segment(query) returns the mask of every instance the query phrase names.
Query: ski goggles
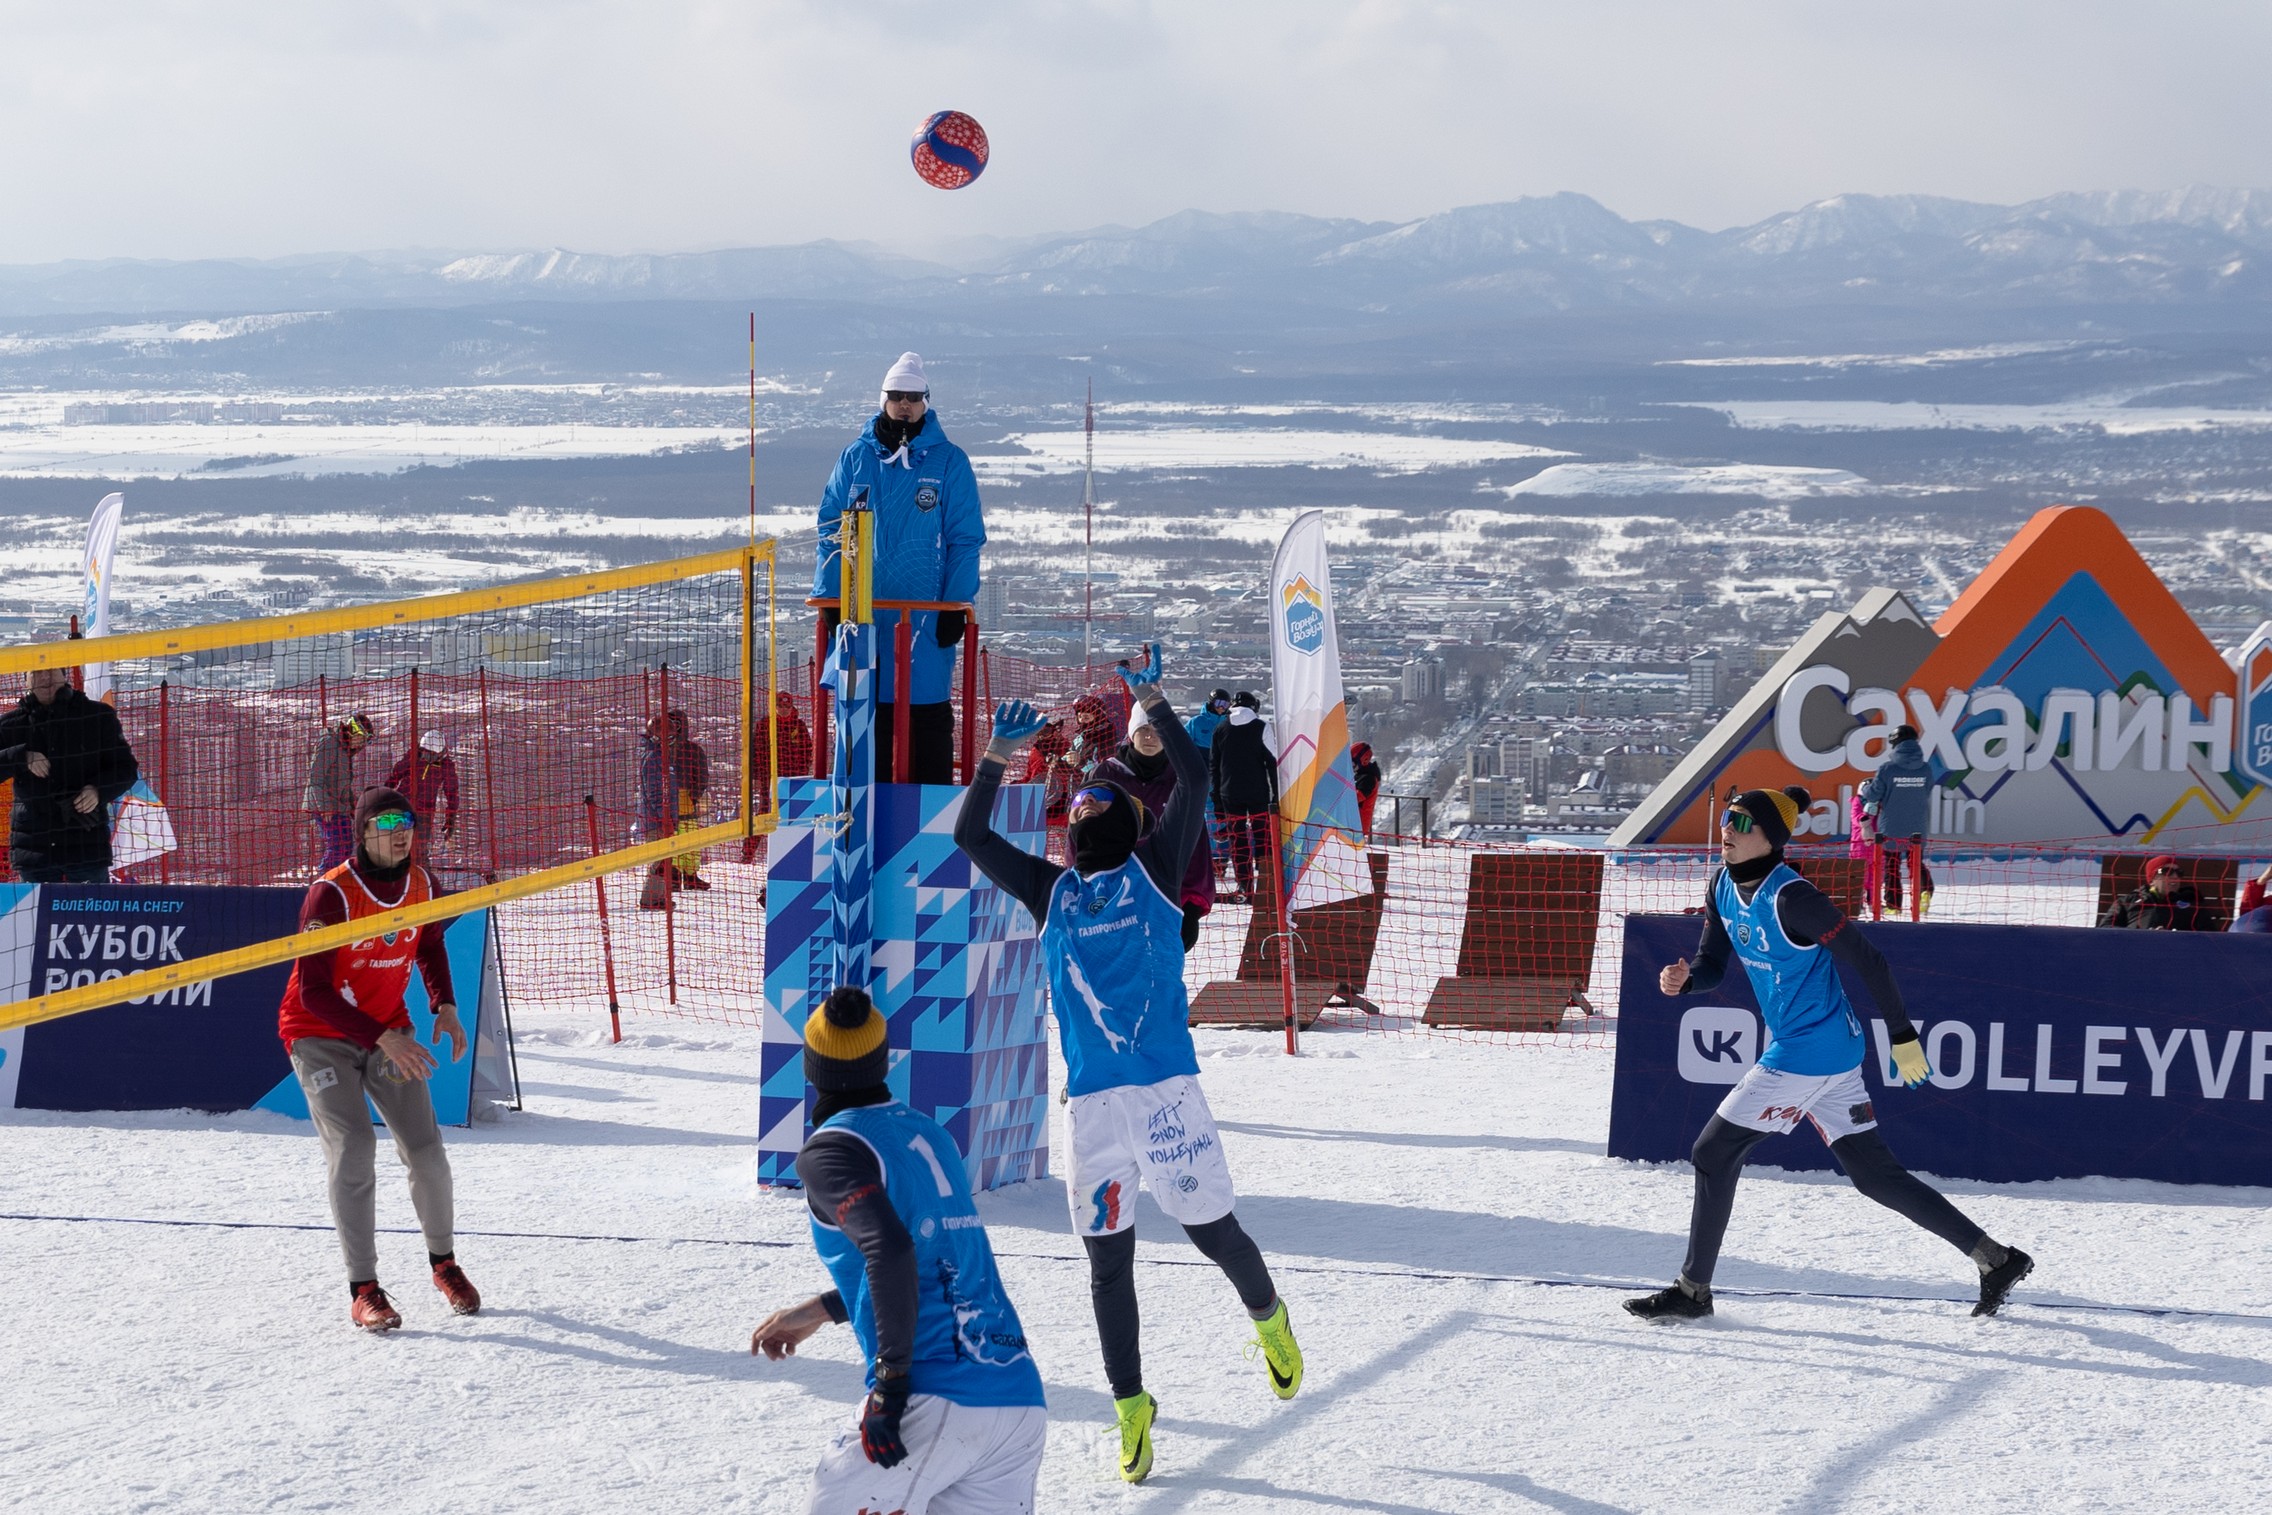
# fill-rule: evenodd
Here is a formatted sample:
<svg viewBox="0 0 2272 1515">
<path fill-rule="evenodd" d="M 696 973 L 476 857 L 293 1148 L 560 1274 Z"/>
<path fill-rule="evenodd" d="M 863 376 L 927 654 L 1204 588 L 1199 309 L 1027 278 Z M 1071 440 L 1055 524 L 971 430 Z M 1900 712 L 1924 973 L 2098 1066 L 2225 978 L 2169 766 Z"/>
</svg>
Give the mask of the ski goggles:
<svg viewBox="0 0 2272 1515">
<path fill-rule="evenodd" d="M 412 814 L 400 810 L 381 813 L 371 818 L 371 824 L 384 834 L 413 829 L 416 825 L 416 819 Z"/>
<path fill-rule="evenodd" d="M 1750 834 L 1757 825 L 1756 819 L 1746 811 L 1736 808 L 1730 808 L 1722 815 L 1722 825 L 1738 834 Z"/>
<path fill-rule="evenodd" d="M 1092 801 L 1098 804 L 1109 807 L 1116 797 L 1116 791 L 1109 786 L 1101 785 L 1091 785 L 1076 791 L 1072 796 L 1069 804 L 1075 806 Z"/>
</svg>

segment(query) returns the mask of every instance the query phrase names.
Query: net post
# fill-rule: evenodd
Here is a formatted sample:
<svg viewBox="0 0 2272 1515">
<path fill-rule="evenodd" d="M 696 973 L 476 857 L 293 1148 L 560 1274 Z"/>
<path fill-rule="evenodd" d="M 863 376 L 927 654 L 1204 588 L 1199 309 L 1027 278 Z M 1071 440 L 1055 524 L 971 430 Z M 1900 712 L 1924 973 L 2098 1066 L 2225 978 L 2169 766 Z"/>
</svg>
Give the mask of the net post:
<svg viewBox="0 0 2272 1515">
<path fill-rule="evenodd" d="M 675 838 L 679 826 L 677 753 L 670 711 L 668 663 L 659 664 L 658 693 L 660 715 L 659 764 L 667 812 L 662 819 L 666 834 Z M 666 981 L 668 1002 L 675 1005 L 678 999 L 676 970 L 675 899 L 678 892 L 678 856 L 675 852 L 655 865 L 664 870 L 664 923 L 666 942 Z"/>
<path fill-rule="evenodd" d="M 170 780 L 170 680 L 161 680 L 159 686 L 158 790 L 161 804 L 165 802 L 164 796 L 171 791 Z M 160 878 L 162 883 L 171 883 L 171 861 L 173 849 L 160 854 Z"/>
<path fill-rule="evenodd" d="M 741 561 L 740 735 L 740 813 L 745 839 L 754 836 L 753 777 L 750 759 L 751 738 L 755 730 L 753 702 L 754 664 L 754 552 L 754 548 Z M 753 473 L 752 494 L 754 500 L 754 443 L 753 439 L 752 464 Z M 754 381 L 753 377 L 752 402 L 754 418 Z M 769 722 L 769 737 L 775 735 Z"/>
<path fill-rule="evenodd" d="M 482 739 L 483 804 L 484 829 L 486 833 L 489 868 L 486 882 L 495 882 L 501 873 L 498 845 L 498 818 L 499 806 L 493 771 L 489 691 L 485 662 L 477 671 L 477 698 Z"/>
<path fill-rule="evenodd" d="M 415 663 L 408 672 L 409 726 L 408 737 L 412 745 L 413 761 L 415 769 L 415 753 L 418 749 L 420 725 L 420 699 L 419 672 Z"/>
<path fill-rule="evenodd" d="M 1275 927 L 1279 943 L 1281 991 L 1286 1054 L 1292 1056 L 1298 1053 L 1295 1001 L 1294 944 L 1291 928 L 1291 911 L 1284 880 L 1282 861 L 1283 848 L 1277 812 L 1272 811 L 1269 831 L 1271 842 L 1270 874 L 1274 893 Z"/>
<path fill-rule="evenodd" d="M 328 707 L 328 690 L 327 673 L 319 671 L 317 682 L 318 687 L 319 723 L 327 733 L 331 726 Z"/>
<path fill-rule="evenodd" d="M 829 652 L 825 614 L 816 617 L 815 640 L 815 654 L 812 661 L 810 678 L 813 702 L 813 722 L 814 752 L 812 778 L 828 778 L 829 721 L 830 717 L 827 687 L 824 681 Z"/>
<path fill-rule="evenodd" d="M 607 992 L 612 1039 L 616 1044 L 621 1042 L 619 1002 L 604 877 L 596 874 L 593 879 L 597 905 L 597 921 L 602 953 L 604 980 Z M 602 853 L 595 795 L 585 794 L 584 799 L 591 856 L 597 857 Z"/>
<path fill-rule="evenodd" d="M 893 648 L 895 687 L 893 704 L 895 729 L 892 778 L 894 783 L 908 783 L 912 741 L 910 732 L 913 633 L 911 612 L 899 611 L 894 630 Z"/>
<path fill-rule="evenodd" d="M 777 559 L 770 538 L 765 549 L 768 584 L 766 598 L 767 624 L 765 640 L 767 677 L 765 685 L 768 729 L 769 733 L 767 782 L 764 797 L 765 807 L 770 814 L 778 803 L 780 769 L 778 676 Z"/>
<path fill-rule="evenodd" d="M 961 739 L 959 744 L 960 782 L 966 786 L 975 778 L 976 736 L 982 713 L 977 701 L 977 685 L 980 629 L 973 613 L 966 621 L 963 640 L 962 692 L 963 702 Z"/>
</svg>

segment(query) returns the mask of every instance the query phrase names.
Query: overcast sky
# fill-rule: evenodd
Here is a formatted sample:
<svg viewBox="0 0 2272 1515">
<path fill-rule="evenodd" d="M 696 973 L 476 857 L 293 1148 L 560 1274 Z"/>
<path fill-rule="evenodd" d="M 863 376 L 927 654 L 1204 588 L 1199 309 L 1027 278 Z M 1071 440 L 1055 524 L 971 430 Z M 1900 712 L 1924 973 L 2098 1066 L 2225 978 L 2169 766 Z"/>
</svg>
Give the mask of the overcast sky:
<svg viewBox="0 0 2272 1515">
<path fill-rule="evenodd" d="M 253 256 L 380 248 L 677 250 L 836 238 L 879 238 L 917 252 L 931 239 L 1144 222 L 1181 209 L 1276 209 L 1399 221 L 1449 207 L 1571 189 L 1622 213 L 1723 228 L 1840 192 L 1924 192 L 2008 203 L 2064 189 L 2271 185 L 2272 5 L 2184 0 L 1727 4 L 1704 0 L 1564 0 L 1534 3 L 952 0 L 615 0 L 128 0 L 110 6 L 0 0 L 0 258 Z M 941 107 L 971 111 L 991 133 L 993 166 L 975 187 L 942 193 L 914 178 L 906 153 L 912 127 Z"/>
</svg>

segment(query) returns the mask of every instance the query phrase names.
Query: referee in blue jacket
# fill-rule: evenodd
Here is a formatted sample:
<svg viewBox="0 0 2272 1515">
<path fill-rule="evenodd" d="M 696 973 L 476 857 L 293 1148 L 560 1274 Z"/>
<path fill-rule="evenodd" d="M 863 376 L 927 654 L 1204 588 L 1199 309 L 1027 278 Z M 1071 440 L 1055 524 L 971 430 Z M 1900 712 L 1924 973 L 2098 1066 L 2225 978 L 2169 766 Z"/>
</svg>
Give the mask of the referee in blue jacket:
<svg viewBox="0 0 2272 1515">
<path fill-rule="evenodd" d="M 903 352 L 884 380 L 879 411 L 840 456 L 824 491 L 818 517 L 819 543 L 812 594 L 833 599 L 840 591 L 839 523 L 843 510 L 864 497 L 874 515 L 875 547 L 873 593 L 877 600 L 974 602 L 979 592 L 981 554 L 986 538 L 978 489 L 968 455 L 948 439 L 928 403 L 928 386 L 920 355 Z M 968 618 L 961 612 L 912 611 L 908 778 L 913 783 L 950 784 L 954 781 L 952 688 L 957 650 Z M 893 772 L 898 678 L 893 648 L 901 611 L 877 611 L 880 668 L 875 729 L 876 772 L 887 782 Z M 823 625 L 832 636 L 839 614 L 824 610 Z"/>
</svg>

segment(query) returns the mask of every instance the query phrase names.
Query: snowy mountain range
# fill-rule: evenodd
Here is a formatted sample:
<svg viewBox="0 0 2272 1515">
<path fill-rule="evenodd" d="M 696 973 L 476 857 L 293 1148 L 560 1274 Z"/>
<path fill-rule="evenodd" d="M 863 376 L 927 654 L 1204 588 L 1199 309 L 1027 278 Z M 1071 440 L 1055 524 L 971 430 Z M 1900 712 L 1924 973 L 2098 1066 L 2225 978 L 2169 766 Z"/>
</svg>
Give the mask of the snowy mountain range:
<svg viewBox="0 0 2272 1515">
<path fill-rule="evenodd" d="M 1711 233 L 1670 221 L 1627 221 L 1585 195 L 1567 193 L 1450 210 L 1401 225 L 1278 213 L 1182 213 L 1145 226 L 959 243 L 951 260 L 911 258 L 872 244 L 831 242 L 682 254 L 412 251 L 183 262 L 108 260 L 0 267 L 0 314 L 138 313 L 439 306 L 535 301 L 959 298 L 985 304 L 1044 297 L 1250 298 L 1379 313 L 1472 304 L 1506 313 L 1594 307 L 1782 303 L 2005 306 L 2252 301 L 2272 298 L 2272 191 L 2191 187 L 2168 192 L 2068 193 L 2009 207 L 1922 196 L 1840 195 L 1746 226 Z"/>
</svg>

